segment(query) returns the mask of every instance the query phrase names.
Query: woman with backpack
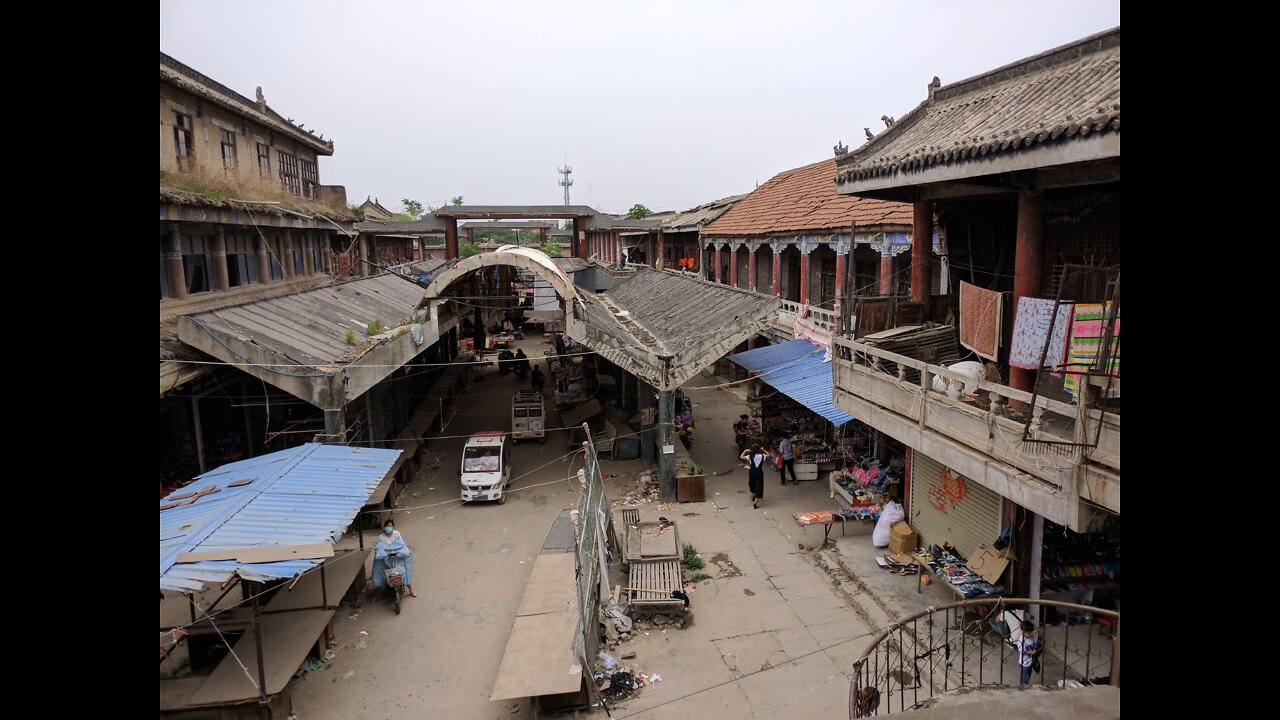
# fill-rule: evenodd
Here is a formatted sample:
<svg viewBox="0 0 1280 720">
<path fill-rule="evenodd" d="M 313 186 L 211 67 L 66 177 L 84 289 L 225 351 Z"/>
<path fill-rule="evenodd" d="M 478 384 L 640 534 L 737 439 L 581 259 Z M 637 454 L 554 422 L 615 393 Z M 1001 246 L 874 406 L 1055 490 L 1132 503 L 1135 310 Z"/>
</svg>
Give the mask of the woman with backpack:
<svg viewBox="0 0 1280 720">
<path fill-rule="evenodd" d="M 763 498 L 764 476 L 763 466 L 771 456 L 767 450 L 763 450 L 759 444 L 754 444 L 749 451 L 744 451 L 739 457 L 748 465 L 748 485 L 753 504 L 753 508 L 758 509 L 758 500 Z"/>
</svg>

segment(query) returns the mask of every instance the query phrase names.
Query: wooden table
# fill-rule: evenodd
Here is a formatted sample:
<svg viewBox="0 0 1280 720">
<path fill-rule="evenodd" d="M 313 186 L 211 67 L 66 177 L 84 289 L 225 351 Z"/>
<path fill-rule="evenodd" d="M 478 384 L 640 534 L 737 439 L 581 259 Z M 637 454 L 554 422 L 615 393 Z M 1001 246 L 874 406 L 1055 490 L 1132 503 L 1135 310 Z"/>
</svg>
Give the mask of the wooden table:
<svg viewBox="0 0 1280 720">
<path fill-rule="evenodd" d="M 826 511 L 804 513 L 794 513 L 793 518 L 799 527 L 804 528 L 811 525 L 824 525 L 824 547 L 829 541 L 830 531 L 833 525 L 840 524 L 842 529 L 842 536 L 845 535 L 844 523 L 853 521 L 853 518 L 847 518 L 840 514 Z"/>
</svg>

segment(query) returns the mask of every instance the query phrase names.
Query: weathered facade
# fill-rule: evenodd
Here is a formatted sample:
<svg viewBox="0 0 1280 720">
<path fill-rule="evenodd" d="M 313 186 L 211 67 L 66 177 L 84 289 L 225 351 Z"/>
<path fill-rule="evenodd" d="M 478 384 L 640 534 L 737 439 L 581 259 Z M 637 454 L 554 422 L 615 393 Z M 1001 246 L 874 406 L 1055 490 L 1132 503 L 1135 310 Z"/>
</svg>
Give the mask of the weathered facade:
<svg viewBox="0 0 1280 720">
<path fill-rule="evenodd" d="M 1014 593 L 1039 598 L 1044 520 L 1081 532 L 1118 523 L 1120 460 L 1119 384 L 1120 114 L 1120 29 L 1116 28 L 950 85 L 934 80 L 923 103 L 868 143 L 838 161 L 836 188 L 843 195 L 913 202 L 914 238 L 941 236 L 952 288 L 962 282 L 1009 303 L 1002 330 L 997 317 L 997 349 L 986 378 L 966 378 L 926 357 L 891 353 L 862 338 L 836 340 L 835 405 L 905 444 L 927 461 L 921 467 L 941 467 L 998 494 L 1003 503 L 1001 523 L 1012 523 L 1019 554 L 1012 581 Z M 1089 323 L 1099 326 L 1091 360 L 1076 363 L 1073 353 L 1056 358 L 1047 339 L 1033 364 L 1011 361 L 1016 309 L 1022 300 L 1098 308 L 1099 319 L 1072 323 L 1072 343 Z M 913 301 L 936 301 L 930 267 L 913 267 L 910 290 Z M 1079 384 L 1074 394 L 1065 391 L 1063 375 Z M 915 243 L 911 251 L 918 259 L 930 250 Z"/>
</svg>

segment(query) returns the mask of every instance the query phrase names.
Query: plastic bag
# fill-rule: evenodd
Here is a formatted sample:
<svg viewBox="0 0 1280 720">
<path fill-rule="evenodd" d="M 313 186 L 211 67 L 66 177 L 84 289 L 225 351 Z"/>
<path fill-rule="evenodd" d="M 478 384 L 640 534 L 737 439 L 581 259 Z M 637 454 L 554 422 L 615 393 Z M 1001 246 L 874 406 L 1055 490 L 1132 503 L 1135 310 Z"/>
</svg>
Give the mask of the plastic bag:
<svg viewBox="0 0 1280 720">
<path fill-rule="evenodd" d="M 889 501 L 884 504 L 883 509 L 872 534 L 873 547 L 884 547 L 889 544 L 891 528 L 895 523 L 905 519 L 905 512 L 901 504 L 893 501 Z"/>
<path fill-rule="evenodd" d="M 618 659 L 609 653 L 602 650 L 599 652 L 598 657 L 607 673 L 612 673 L 619 665 Z"/>
</svg>

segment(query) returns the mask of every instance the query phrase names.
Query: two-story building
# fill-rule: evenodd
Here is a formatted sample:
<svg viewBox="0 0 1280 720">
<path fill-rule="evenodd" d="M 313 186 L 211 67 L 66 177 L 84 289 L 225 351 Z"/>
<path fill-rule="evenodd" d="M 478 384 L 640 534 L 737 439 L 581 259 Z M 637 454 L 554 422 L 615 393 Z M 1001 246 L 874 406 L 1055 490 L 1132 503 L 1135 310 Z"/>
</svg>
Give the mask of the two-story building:
<svg viewBox="0 0 1280 720">
<path fill-rule="evenodd" d="M 160 56 L 160 189 L 159 238 L 161 467 L 186 475 L 249 454 L 254 438 L 264 434 L 251 430 L 265 422 L 266 407 L 247 408 L 239 400 L 247 377 L 237 371 L 198 362 L 209 359 L 177 339 L 177 318 L 247 302 L 263 300 L 332 283 L 329 264 L 330 251 L 349 252 L 356 238 L 343 187 L 320 185 L 318 158 L 332 155 L 334 144 L 268 107 L 260 87 L 253 101 L 162 52 Z"/>
<path fill-rule="evenodd" d="M 1118 603 L 1120 480 L 1119 364 L 1120 248 L 1120 31 L 1118 27 L 946 86 L 935 78 L 922 103 L 860 148 L 836 161 L 835 188 L 843 196 L 912 203 L 913 238 L 943 237 L 954 307 L 958 307 L 958 339 L 988 371 L 978 377 L 961 374 L 904 345 L 888 352 L 881 336 L 837 339 L 834 366 L 835 406 L 911 448 L 908 518 L 926 545 L 950 542 L 966 554 L 1010 528 L 1016 557 L 1006 581 L 1013 593 L 1034 598 L 1059 593 L 1094 604 Z M 927 303 L 935 285 L 929 263 L 912 263 L 911 299 Z M 914 259 L 928 258 L 929 246 L 918 243 L 911 248 Z M 899 339 L 920 329 L 896 328 Z"/>
</svg>

